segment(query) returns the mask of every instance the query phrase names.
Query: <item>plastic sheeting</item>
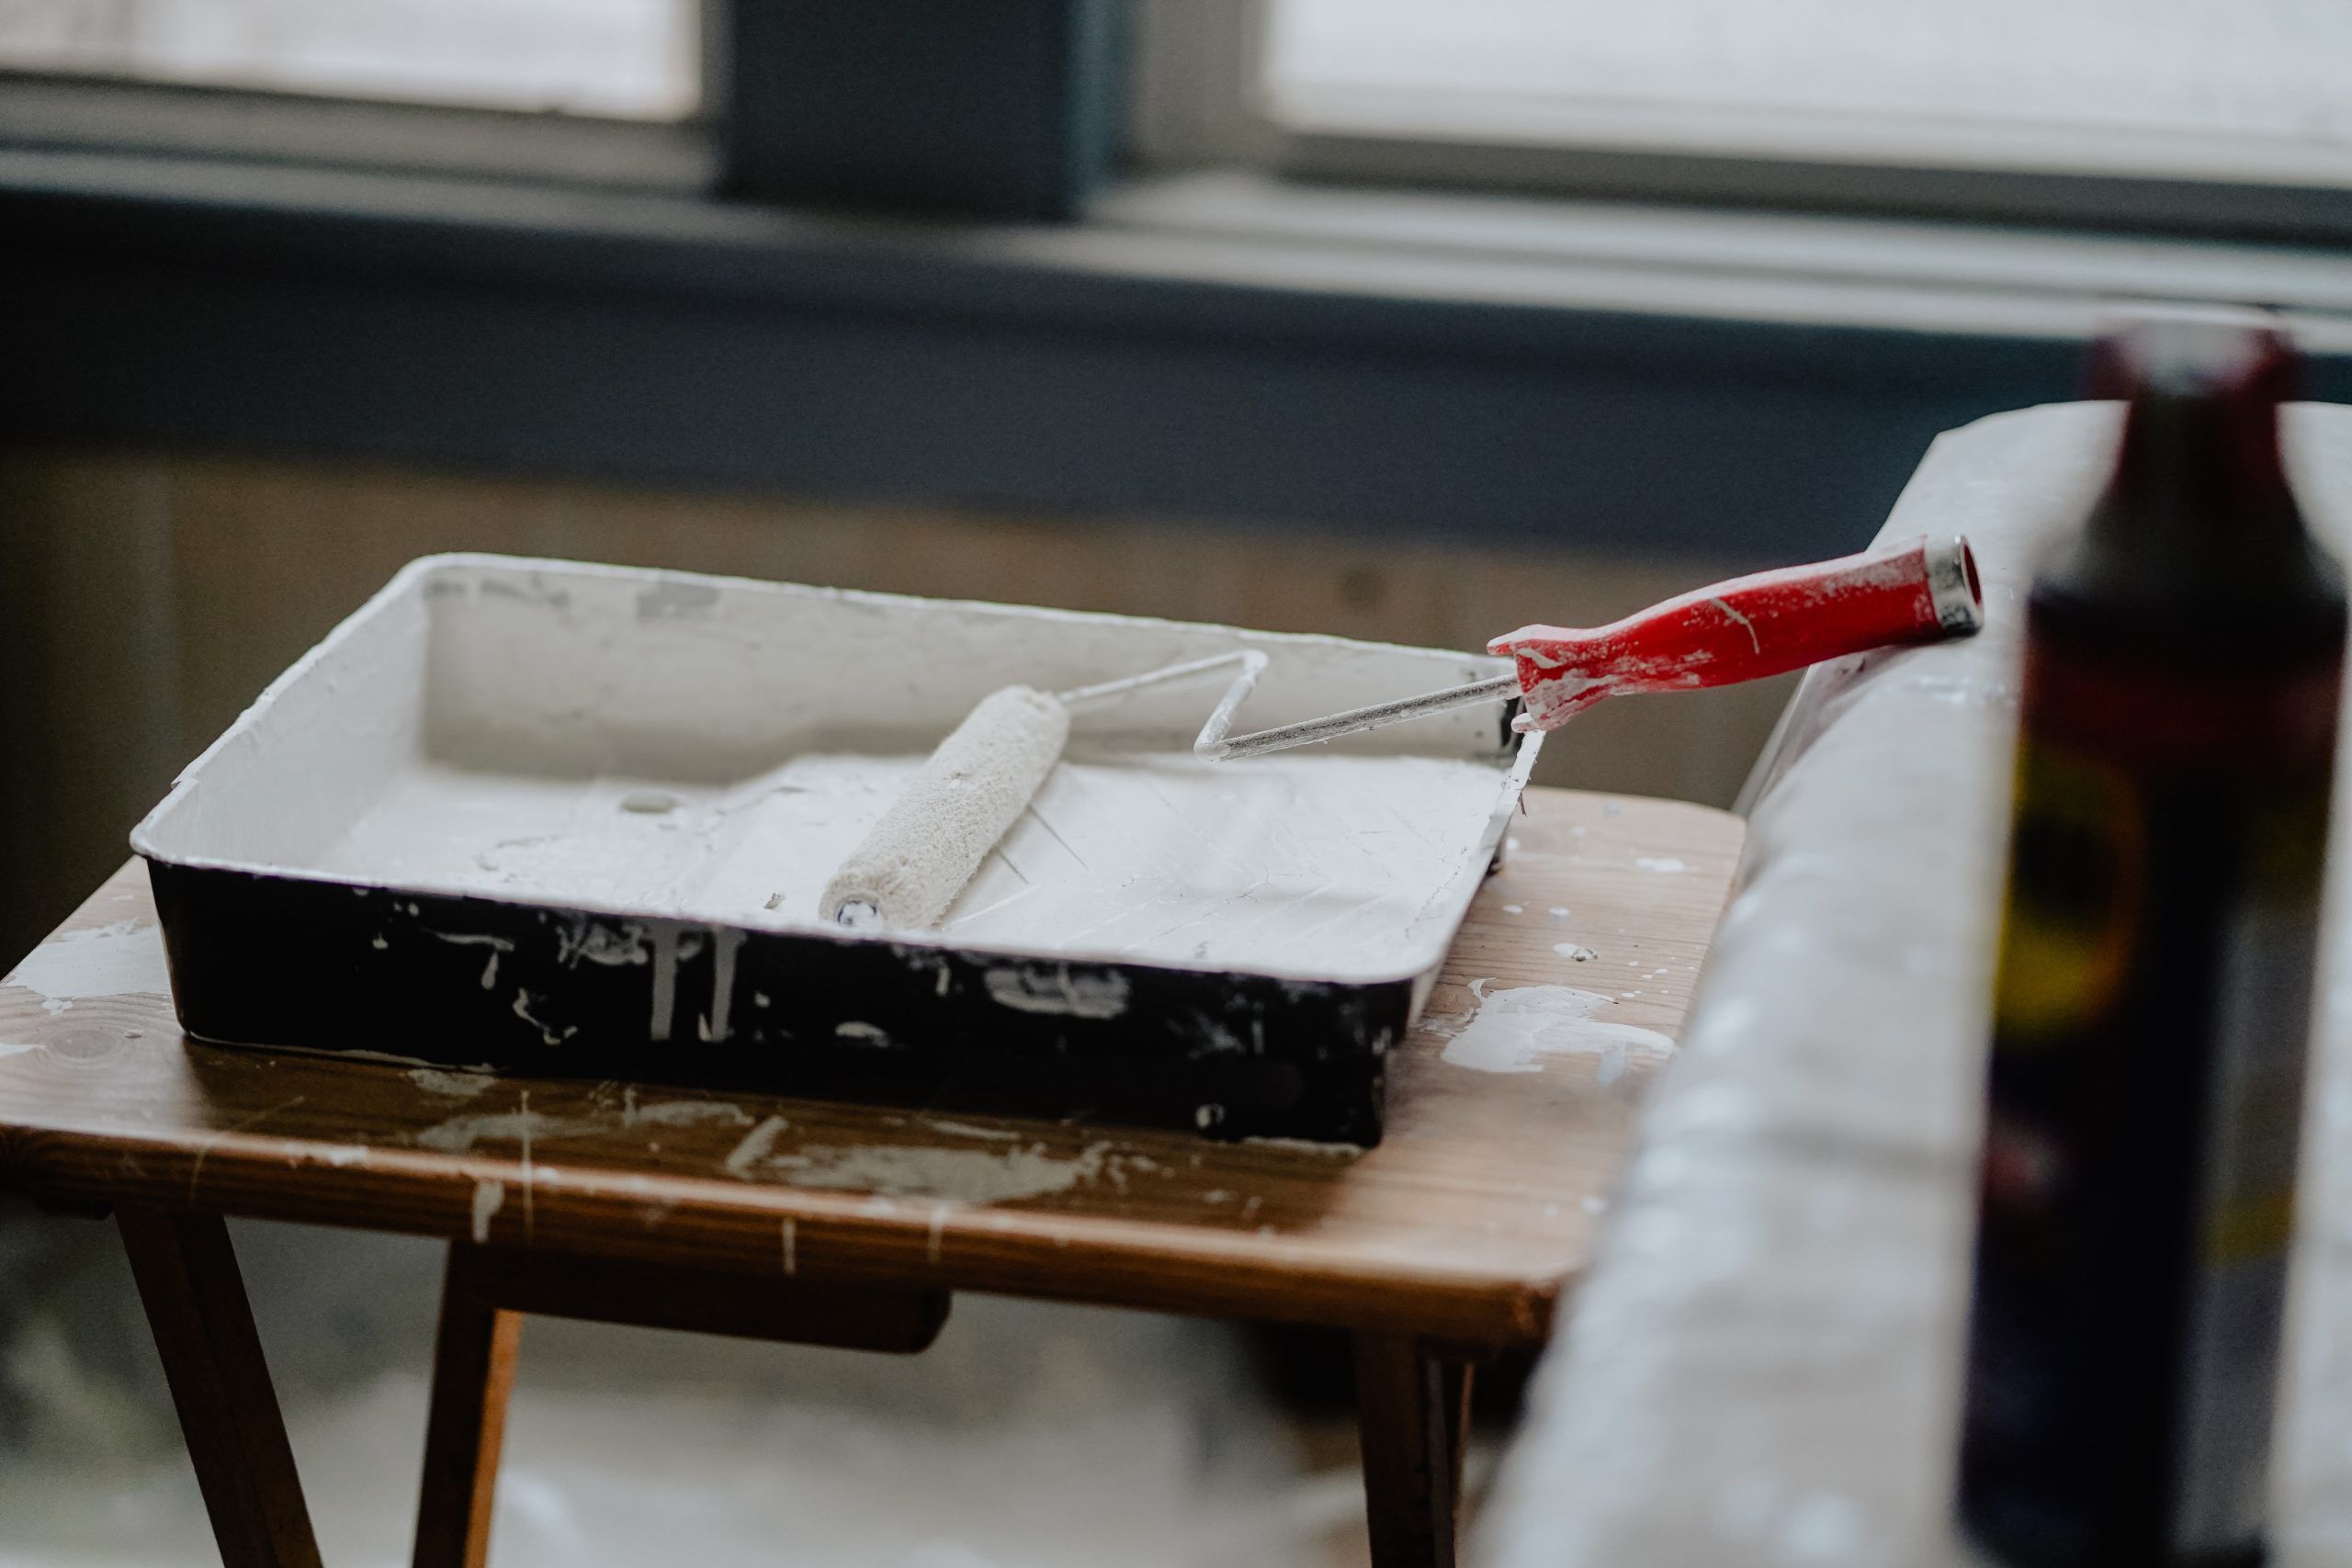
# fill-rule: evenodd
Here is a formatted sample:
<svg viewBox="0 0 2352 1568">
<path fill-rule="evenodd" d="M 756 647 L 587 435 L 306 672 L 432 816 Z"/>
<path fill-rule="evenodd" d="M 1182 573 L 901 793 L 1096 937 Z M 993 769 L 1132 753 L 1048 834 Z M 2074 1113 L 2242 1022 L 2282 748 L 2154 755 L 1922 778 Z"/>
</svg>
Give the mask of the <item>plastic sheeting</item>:
<svg viewBox="0 0 2352 1568">
<path fill-rule="evenodd" d="M 1530 1421 L 1508 1458 L 1474 1555 L 1487 1568 L 1751 1563 L 1954 1564 L 1970 1560 L 1947 1528 L 1980 1097 L 2025 585 L 2046 539 L 2081 520 L 2104 476 L 2119 424 L 2113 404 L 2071 404 L 2002 414 L 1940 436 L 1894 508 L 1881 538 L 1959 530 L 1972 538 L 1984 580 L 1988 628 L 1969 642 L 1843 660 L 1808 676 L 1759 777 L 1742 871 L 1678 1058 L 1662 1080 L 1597 1264 L 1538 1377 Z M 2280 1562 L 2298 1565 L 2352 1561 L 2352 854 L 2331 867 L 2327 977 L 2324 977 L 2277 1481 Z M 2352 408 L 2293 409 L 2289 446 L 2308 510 L 2340 542 L 2352 529 Z M 2352 764 L 2340 767 L 2337 822 L 2352 821 Z"/>
</svg>

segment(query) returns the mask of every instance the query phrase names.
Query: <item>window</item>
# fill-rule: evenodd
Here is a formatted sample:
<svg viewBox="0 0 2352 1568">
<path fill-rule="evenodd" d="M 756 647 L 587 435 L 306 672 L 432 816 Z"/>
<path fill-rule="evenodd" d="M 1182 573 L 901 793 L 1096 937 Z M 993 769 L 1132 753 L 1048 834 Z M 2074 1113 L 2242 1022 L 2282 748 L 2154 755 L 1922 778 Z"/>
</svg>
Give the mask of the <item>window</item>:
<svg viewBox="0 0 2352 1568">
<path fill-rule="evenodd" d="M 2352 8 L 2336 0 L 1272 0 L 1261 85 L 1271 118 L 1295 131 L 2071 170 L 2267 178 L 2352 175 L 2352 99 L 2342 90 L 2345 62 L 2352 60 Z"/>
<path fill-rule="evenodd" d="M 2343 62 L 2352 59 L 2352 6 L 2327 0 L 1144 0 L 1137 143 L 1156 168 L 1239 163 L 1294 175 L 1553 191 L 1652 200 L 1917 213 L 2239 235 L 2338 239 L 2352 229 L 2352 98 L 2342 91 Z"/>
<path fill-rule="evenodd" d="M 335 96 L 648 120 L 677 120 L 694 114 L 701 98 L 696 0 L 0 0 L 0 66 L 51 73 L 90 75 L 163 83 L 270 89 Z"/>
</svg>

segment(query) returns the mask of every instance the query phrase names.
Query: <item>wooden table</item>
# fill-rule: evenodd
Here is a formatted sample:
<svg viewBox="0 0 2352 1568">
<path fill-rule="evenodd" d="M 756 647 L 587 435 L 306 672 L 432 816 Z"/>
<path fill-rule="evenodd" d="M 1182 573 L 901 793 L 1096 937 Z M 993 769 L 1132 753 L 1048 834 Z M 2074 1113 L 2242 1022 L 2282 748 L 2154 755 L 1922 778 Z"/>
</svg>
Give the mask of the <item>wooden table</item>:
<svg viewBox="0 0 2352 1568">
<path fill-rule="evenodd" d="M 928 1345 L 959 1290 L 1335 1327 L 1354 1334 L 1373 1552 L 1378 1564 L 1451 1562 L 1469 1366 L 1487 1354 L 1543 1338 L 1614 1185 L 1651 1064 L 1639 1055 L 1556 1055 L 1533 1072 L 1483 1071 L 1442 1060 L 1449 1037 L 1488 993 L 1564 984 L 1612 998 L 1603 1019 L 1672 1034 L 1682 1020 L 1741 841 L 1737 818 L 1696 806 L 1533 789 L 1504 869 L 1481 890 L 1419 1028 L 1393 1066 L 1387 1138 L 1373 1151 L 673 1090 L 614 1083 L 482 1077 L 389 1064 L 198 1045 L 177 1031 L 143 870 L 119 872 L 0 987 L 0 1182 L 58 1210 L 117 1218 L 226 1562 L 313 1564 L 317 1549 L 222 1218 L 232 1213 L 449 1239 L 416 1548 L 418 1563 L 481 1563 L 520 1315 L 528 1312 L 901 1352 Z"/>
</svg>

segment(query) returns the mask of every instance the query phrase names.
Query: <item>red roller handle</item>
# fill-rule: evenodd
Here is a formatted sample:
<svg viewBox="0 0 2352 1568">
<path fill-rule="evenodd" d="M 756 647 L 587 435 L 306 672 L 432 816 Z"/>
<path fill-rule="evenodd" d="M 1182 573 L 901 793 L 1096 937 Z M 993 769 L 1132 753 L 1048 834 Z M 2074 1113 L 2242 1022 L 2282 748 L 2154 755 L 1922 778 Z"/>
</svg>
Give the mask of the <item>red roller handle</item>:
<svg viewBox="0 0 2352 1568">
<path fill-rule="evenodd" d="M 1815 564 L 1760 572 L 1687 593 L 1603 627 L 1579 630 L 1535 624 L 1490 641 L 1488 652 L 1515 658 L 1525 708 L 1515 728 L 1548 730 L 1610 696 L 1733 684 L 1889 644 L 1929 641 L 1974 632 L 1982 624 L 1982 599 L 1974 563 L 1964 538 L 1923 539 Z"/>
</svg>

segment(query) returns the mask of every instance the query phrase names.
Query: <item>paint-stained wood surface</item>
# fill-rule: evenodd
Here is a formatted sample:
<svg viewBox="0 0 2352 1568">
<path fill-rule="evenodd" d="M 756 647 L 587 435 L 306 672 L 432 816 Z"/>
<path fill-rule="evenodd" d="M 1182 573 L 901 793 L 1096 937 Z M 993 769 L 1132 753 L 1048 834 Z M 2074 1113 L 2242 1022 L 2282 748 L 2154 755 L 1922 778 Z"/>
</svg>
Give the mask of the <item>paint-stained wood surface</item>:
<svg viewBox="0 0 2352 1568">
<path fill-rule="evenodd" d="M 1443 1060 L 1447 1028 L 1479 1009 L 1479 996 L 1532 985 L 1568 985 L 1610 998 L 1601 1019 L 1671 1034 L 1679 1028 L 1739 847 L 1739 821 L 1703 807 L 1535 789 L 1501 873 L 1482 888 L 1420 1027 L 1395 1064 L 1388 1138 L 1374 1151 L 1261 1142 L 1221 1144 L 1177 1134 L 880 1110 L 749 1095 L 702 1096 L 610 1082 L 502 1078 L 185 1042 L 173 1019 L 143 869 L 125 866 L 0 988 L 0 1183 L 56 1201 L 180 1206 L 641 1261 L 756 1270 L 786 1278 L 979 1290 L 1178 1312 L 1313 1323 L 1482 1346 L 1539 1338 L 1563 1287 L 1582 1265 L 1626 1150 L 1651 1065 L 1596 1055 L 1552 1055 L 1539 1072 L 1490 1073 Z"/>
</svg>

